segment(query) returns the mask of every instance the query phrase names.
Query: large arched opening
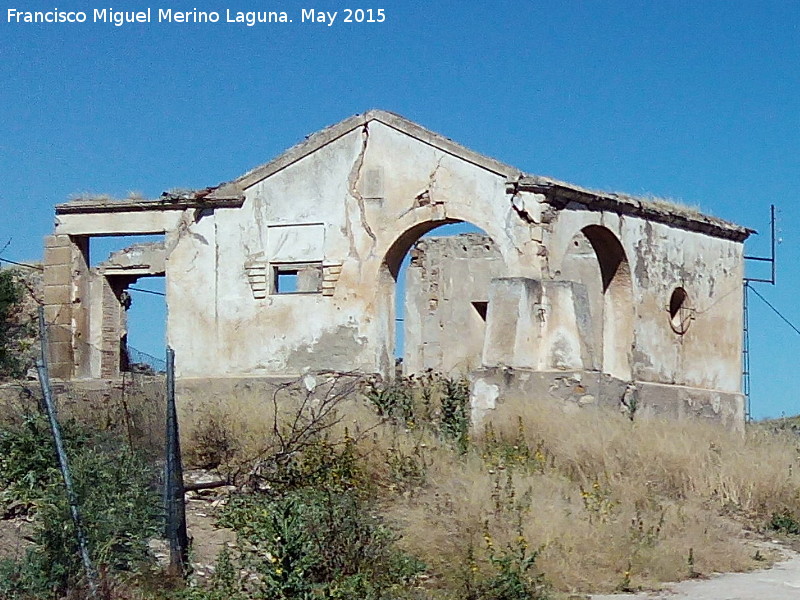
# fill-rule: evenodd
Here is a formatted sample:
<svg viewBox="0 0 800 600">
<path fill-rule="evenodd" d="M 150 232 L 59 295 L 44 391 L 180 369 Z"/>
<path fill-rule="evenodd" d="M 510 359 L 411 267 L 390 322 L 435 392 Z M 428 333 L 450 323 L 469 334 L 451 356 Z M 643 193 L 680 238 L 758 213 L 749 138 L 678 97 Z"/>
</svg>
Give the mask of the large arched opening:
<svg viewBox="0 0 800 600">
<path fill-rule="evenodd" d="M 571 239 L 561 267 L 561 278 L 582 283 L 587 289 L 593 332 L 594 368 L 626 381 L 632 379 L 631 359 L 634 331 L 634 310 L 630 267 L 623 247 L 616 235 L 607 228 L 599 225 L 590 225 L 582 229 Z"/>
<path fill-rule="evenodd" d="M 395 373 L 408 375 L 432 369 L 453 376 L 463 375 L 480 366 L 485 336 L 490 282 L 493 278 L 507 275 L 507 268 L 499 247 L 485 231 L 473 223 L 454 219 L 421 222 L 404 231 L 387 250 L 382 266 L 381 285 L 384 295 L 393 298 L 388 312 L 387 353 L 395 362 Z"/>
</svg>

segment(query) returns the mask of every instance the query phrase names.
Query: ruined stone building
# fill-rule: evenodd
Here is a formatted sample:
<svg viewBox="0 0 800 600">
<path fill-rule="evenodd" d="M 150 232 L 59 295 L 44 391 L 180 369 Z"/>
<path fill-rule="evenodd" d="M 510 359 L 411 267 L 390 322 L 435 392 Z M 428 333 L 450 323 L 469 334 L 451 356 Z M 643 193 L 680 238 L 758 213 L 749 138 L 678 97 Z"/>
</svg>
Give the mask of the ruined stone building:
<svg viewBox="0 0 800 600">
<path fill-rule="evenodd" d="M 586 403 L 636 402 L 639 409 L 681 415 L 695 412 L 735 424 L 743 420 L 743 399 L 740 391 L 743 247 L 749 229 L 669 204 L 599 192 L 525 173 L 470 150 L 394 114 L 372 110 L 322 130 L 275 159 L 217 187 L 150 200 L 81 199 L 56 206 L 56 231 L 46 239 L 45 298 L 47 318 L 62 332 L 52 339 L 52 372 L 63 379 L 113 377 L 124 367 L 125 289 L 139 277 L 166 277 L 168 343 L 176 352 L 176 372 L 185 397 L 210 380 L 229 386 L 320 370 L 355 371 L 393 376 L 395 363 L 395 289 L 402 259 L 413 248 L 407 279 L 404 368 L 408 373 L 431 369 L 469 374 L 475 411 L 488 409 L 503 395 L 547 394 Z M 163 244 L 132 246 L 93 268 L 88 261 L 88 246 L 95 236 L 164 234 Z M 442 224 L 468 222 L 486 232 L 449 238 L 419 238 Z"/>
</svg>

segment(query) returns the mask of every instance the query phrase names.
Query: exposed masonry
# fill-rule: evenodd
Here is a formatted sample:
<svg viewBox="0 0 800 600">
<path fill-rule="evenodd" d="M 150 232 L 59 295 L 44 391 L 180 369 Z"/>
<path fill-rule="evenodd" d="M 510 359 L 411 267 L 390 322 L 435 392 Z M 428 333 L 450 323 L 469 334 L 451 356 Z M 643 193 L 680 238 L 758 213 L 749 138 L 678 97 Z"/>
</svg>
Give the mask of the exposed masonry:
<svg viewBox="0 0 800 600">
<path fill-rule="evenodd" d="M 316 133 L 273 160 L 217 187 L 166 193 L 156 200 L 85 198 L 56 206 L 56 229 L 46 240 L 44 291 L 47 317 L 61 329 L 52 346 L 53 375 L 65 379 L 114 377 L 125 365 L 127 287 L 139 277 L 165 276 L 168 305 L 167 337 L 176 354 L 176 369 L 187 399 L 209 382 L 231 387 L 318 370 L 354 371 L 392 376 L 395 369 L 395 290 L 403 256 L 412 250 L 407 279 L 404 369 L 408 374 L 431 368 L 470 378 L 476 418 L 506 396 L 540 394 L 585 405 L 607 403 L 624 410 L 710 417 L 738 427 L 743 418 L 740 372 L 743 247 L 749 229 L 662 201 L 601 192 L 521 172 L 390 113 L 369 110 Z M 164 234 L 164 244 L 127 247 L 93 269 L 87 263 L 92 236 Z M 437 226 L 461 221 L 471 223 L 486 232 L 445 239 L 421 237 Z"/>
<path fill-rule="evenodd" d="M 323 276 L 321 290 L 322 296 L 333 296 L 337 282 L 342 270 L 342 262 L 328 262 L 322 264 L 323 272 Z"/>
<path fill-rule="evenodd" d="M 245 264 L 245 269 L 254 299 L 259 300 L 265 299 L 269 293 L 269 286 L 268 263 L 263 260 L 258 261 L 250 261 Z"/>
<path fill-rule="evenodd" d="M 118 274 L 145 275 L 163 275 L 165 271 L 166 250 L 164 242 L 153 242 L 151 243 L 136 244 L 129 247 L 112 253 L 109 258 L 98 266 L 98 271 L 108 275 L 112 273 Z"/>
<path fill-rule="evenodd" d="M 424 238 L 417 242 L 410 252 L 410 262 L 406 276 L 405 313 L 404 321 L 405 341 L 403 369 L 407 373 L 421 373 L 431 368 L 453 376 L 466 375 L 481 365 L 488 304 L 488 292 L 491 279 L 502 275 L 504 270 L 502 258 L 494 242 L 487 236 L 475 233 L 468 233 L 450 237 L 434 237 Z"/>
</svg>

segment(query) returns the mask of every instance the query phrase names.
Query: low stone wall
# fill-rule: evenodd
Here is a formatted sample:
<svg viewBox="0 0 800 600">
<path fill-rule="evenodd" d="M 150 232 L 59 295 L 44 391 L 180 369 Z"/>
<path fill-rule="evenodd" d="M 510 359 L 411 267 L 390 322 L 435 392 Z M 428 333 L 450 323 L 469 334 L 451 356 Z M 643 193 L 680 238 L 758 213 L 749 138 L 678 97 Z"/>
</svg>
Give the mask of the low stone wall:
<svg viewBox="0 0 800 600">
<path fill-rule="evenodd" d="M 743 431 L 745 420 L 744 395 L 676 385 L 658 384 L 638 381 L 626 382 L 600 372 L 572 371 L 532 371 L 503 367 L 479 369 L 470 375 L 473 422 L 479 422 L 493 409 L 505 400 L 522 400 L 526 398 L 543 397 L 561 400 L 571 405 L 584 407 L 601 406 L 617 409 L 640 418 L 665 417 L 678 419 L 687 418 L 713 421 L 731 429 Z"/>
</svg>

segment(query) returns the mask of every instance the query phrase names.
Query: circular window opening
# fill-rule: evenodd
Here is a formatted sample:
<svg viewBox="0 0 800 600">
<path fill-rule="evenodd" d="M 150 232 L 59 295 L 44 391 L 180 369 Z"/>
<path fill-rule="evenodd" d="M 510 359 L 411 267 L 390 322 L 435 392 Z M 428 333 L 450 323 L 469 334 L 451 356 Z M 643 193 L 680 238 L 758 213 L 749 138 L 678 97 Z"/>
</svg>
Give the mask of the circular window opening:
<svg viewBox="0 0 800 600">
<path fill-rule="evenodd" d="M 671 295 L 668 308 L 670 317 L 670 323 L 673 330 L 677 333 L 682 335 L 686 332 L 693 318 L 693 309 L 689 308 L 688 295 L 684 288 L 678 287 L 674 289 Z"/>
</svg>

